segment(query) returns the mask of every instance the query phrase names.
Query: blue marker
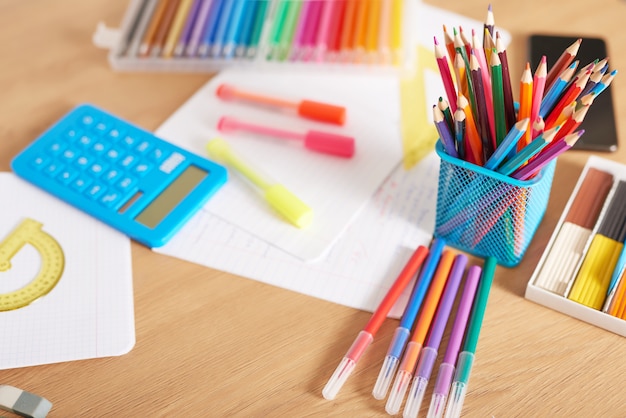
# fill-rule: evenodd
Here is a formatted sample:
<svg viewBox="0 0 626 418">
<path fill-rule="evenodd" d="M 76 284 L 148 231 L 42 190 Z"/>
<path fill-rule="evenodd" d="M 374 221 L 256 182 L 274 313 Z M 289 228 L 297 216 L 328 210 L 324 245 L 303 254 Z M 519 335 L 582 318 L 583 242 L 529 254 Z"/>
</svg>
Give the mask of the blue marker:
<svg viewBox="0 0 626 418">
<path fill-rule="evenodd" d="M 248 0 L 234 0 L 234 3 L 225 35 L 223 43 L 223 56 L 227 58 L 233 58 L 237 44 L 237 40 L 243 28 L 243 20 L 246 9 L 252 8 L 248 6 L 251 2 Z"/>
<path fill-rule="evenodd" d="M 221 12 L 218 20 L 216 23 L 216 29 L 215 34 L 214 41 L 211 47 L 211 56 L 216 57 L 221 56 L 226 36 L 231 19 L 235 4 L 235 0 L 224 0 Z"/>
<path fill-rule="evenodd" d="M 246 5 L 242 19 L 241 25 L 241 29 L 237 35 L 235 55 L 238 57 L 244 56 L 249 43 L 253 27 L 255 15 L 256 15 L 258 7 L 258 0 L 246 1 Z"/>
<path fill-rule="evenodd" d="M 217 26 L 217 22 L 219 17 L 220 17 L 224 2 L 224 0 L 214 0 L 212 3 L 207 16 L 205 24 L 205 29 L 201 44 L 198 51 L 198 55 L 206 57 L 209 53 L 213 44 L 214 45 Z"/>
<path fill-rule="evenodd" d="M 397 327 L 389 347 L 382 367 L 373 391 L 373 396 L 377 399 L 384 399 L 392 379 L 399 364 L 399 359 L 409 338 L 412 327 L 441 257 L 445 244 L 443 240 L 435 238 L 432 242 L 428 257 L 414 287 L 398 327 Z"/>
</svg>

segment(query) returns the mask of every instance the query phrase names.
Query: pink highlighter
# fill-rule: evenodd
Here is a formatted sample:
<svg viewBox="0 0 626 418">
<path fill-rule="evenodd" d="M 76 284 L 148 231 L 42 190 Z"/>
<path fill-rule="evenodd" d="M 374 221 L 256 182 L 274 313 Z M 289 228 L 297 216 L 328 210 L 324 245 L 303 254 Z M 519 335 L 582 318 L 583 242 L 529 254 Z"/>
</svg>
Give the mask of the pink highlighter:
<svg viewBox="0 0 626 418">
<path fill-rule="evenodd" d="M 232 117 L 224 116 L 219 121 L 217 127 L 219 131 L 227 133 L 239 130 L 270 136 L 282 139 L 303 141 L 304 147 L 313 151 L 348 158 L 353 157 L 355 150 L 354 138 L 342 135 L 317 131 L 313 130 L 309 130 L 303 133 L 291 131 L 240 121 Z"/>
</svg>

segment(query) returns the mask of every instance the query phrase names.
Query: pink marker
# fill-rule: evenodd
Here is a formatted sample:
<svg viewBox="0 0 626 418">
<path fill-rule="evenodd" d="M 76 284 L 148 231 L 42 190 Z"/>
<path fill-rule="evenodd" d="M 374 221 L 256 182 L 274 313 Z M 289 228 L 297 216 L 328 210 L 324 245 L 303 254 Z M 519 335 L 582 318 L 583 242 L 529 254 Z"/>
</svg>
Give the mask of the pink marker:
<svg viewBox="0 0 626 418">
<path fill-rule="evenodd" d="M 354 138 L 342 135 L 317 131 L 313 130 L 309 130 L 303 133 L 285 130 L 241 121 L 231 117 L 225 116 L 219 120 L 217 128 L 222 132 L 231 132 L 239 130 L 251 132 L 283 139 L 303 141 L 305 147 L 313 151 L 349 158 L 353 156 L 355 149 Z"/>
</svg>

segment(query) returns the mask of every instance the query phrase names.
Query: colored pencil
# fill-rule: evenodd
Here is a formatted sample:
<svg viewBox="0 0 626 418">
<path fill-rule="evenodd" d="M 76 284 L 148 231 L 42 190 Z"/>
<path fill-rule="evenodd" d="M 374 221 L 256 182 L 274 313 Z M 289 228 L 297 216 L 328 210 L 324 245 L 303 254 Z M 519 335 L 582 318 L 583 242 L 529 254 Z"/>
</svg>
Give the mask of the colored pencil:
<svg viewBox="0 0 626 418">
<path fill-rule="evenodd" d="M 506 49 L 498 31 L 496 31 L 496 50 L 501 63 L 503 92 L 505 115 L 505 124 L 507 133 L 517 120 L 514 105 L 514 101 L 512 88 L 512 84 Z M 529 116 L 519 117 L 522 119 Z"/>
<path fill-rule="evenodd" d="M 154 13 L 160 0 L 149 0 L 143 9 L 143 13 L 133 36 L 133 39 L 128 49 L 127 56 L 134 57 L 138 56 L 142 53 L 140 49 L 143 44 L 144 39 L 154 17 Z"/>
<path fill-rule="evenodd" d="M 153 44 L 150 50 L 150 56 L 157 57 L 161 55 L 169 32 L 173 22 L 179 4 L 181 0 L 169 0 L 169 1 L 164 11 L 155 35 L 153 40 Z"/>
<path fill-rule="evenodd" d="M 450 105 L 449 104 L 447 100 L 446 100 L 442 97 L 440 97 L 438 101 L 437 105 L 442 112 L 447 123 L 451 131 L 454 131 L 454 117 L 451 111 Z"/>
<path fill-rule="evenodd" d="M 556 127 L 545 131 L 542 135 L 535 139 L 528 145 L 519 151 L 503 165 L 496 170 L 498 172 L 507 176 L 520 167 L 532 157 L 538 153 L 552 141 L 557 132 L 560 127 Z"/>
<path fill-rule="evenodd" d="M 590 75 L 590 71 L 586 71 L 580 78 L 573 80 L 572 84 L 568 87 L 545 119 L 546 129 L 556 126 L 557 119 L 561 114 L 564 109 L 577 99 L 580 93 L 584 87 Z"/>
<path fill-rule="evenodd" d="M 443 114 L 437 105 L 433 105 L 433 119 L 435 123 L 436 128 L 440 136 L 441 141 L 447 153 L 454 158 L 458 158 L 458 154 L 456 150 L 454 137 L 446 122 Z"/>
<path fill-rule="evenodd" d="M 519 120 L 532 118 L 533 90 L 533 79 L 530 68 L 530 64 L 527 62 L 520 81 L 519 106 L 519 113 L 518 118 Z M 531 130 L 527 129 L 517 145 L 517 150 L 520 150 L 531 142 Z"/>
<path fill-rule="evenodd" d="M 491 81 L 490 70 L 487 64 L 484 49 L 480 46 L 478 37 L 475 31 L 472 29 L 472 50 L 478 61 L 481 71 L 485 101 L 487 106 L 487 114 L 490 132 L 490 137 L 492 142 L 495 146 L 495 127 L 493 107 L 493 99 Z"/>
<path fill-rule="evenodd" d="M 452 62 L 456 53 L 455 51 L 454 40 L 453 38 L 450 34 L 445 25 L 443 25 L 444 43 L 445 46 L 448 54 L 449 60 Z"/>
<path fill-rule="evenodd" d="M 391 49 L 393 56 L 392 60 L 396 64 L 400 64 L 402 59 L 400 52 L 403 42 L 403 31 L 402 20 L 404 12 L 404 0 L 392 0 L 391 17 Z"/>
<path fill-rule="evenodd" d="M 465 112 L 461 109 L 457 109 L 454 115 L 454 124 L 455 128 L 454 132 L 455 142 L 457 153 L 459 158 L 464 160 L 466 158 L 465 153 L 465 137 L 466 127 L 465 129 L 466 117 Z"/>
<path fill-rule="evenodd" d="M 516 146 L 529 127 L 529 119 L 525 118 L 516 123 L 505 137 L 500 145 L 486 162 L 484 166 L 486 169 L 496 170 L 502 161 L 510 154 L 511 150 L 515 150 Z"/>
<path fill-rule="evenodd" d="M 500 144 L 507 132 L 506 125 L 506 112 L 504 102 L 502 72 L 502 66 L 497 52 L 494 50 L 491 56 L 491 60 L 490 65 L 491 69 L 492 89 L 496 135 L 496 148 Z"/>
<path fill-rule="evenodd" d="M 486 94 L 483 83 L 482 70 L 478 64 L 478 60 L 473 53 L 470 58 L 470 69 L 476 105 L 475 110 L 475 116 L 478 122 L 478 126 L 482 144 L 482 160 L 487 161 L 492 154 L 495 148 L 495 140 L 492 138 L 489 123 L 489 109 L 485 98 Z"/>
<path fill-rule="evenodd" d="M 547 74 L 546 79 L 546 89 L 549 90 L 552 86 L 561 73 L 570 65 L 576 56 L 579 50 L 580 46 L 582 42 L 582 38 L 580 38 L 575 41 L 567 48 L 563 52 L 554 64 L 550 68 Z"/>
<path fill-rule="evenodd" d="M 573 75 L 578 62 L 577 61 L 573 63 L 564 71 L 559 76 L 553 84 L 548 90 L 540 106 L 539 115 L 545 120 L 546 117 L 552 109 L 559 98 L 567 86 Z"/>
<path fill-rule="evenodd" d="M 222 9 L 226 0 L 212 0 L 204 27 L 204 31 L 202 35 L 202 38 L 198 47 L 197 56 L 206 57 L 211 54 L 212 47 L 215 42 L 217 29 L 217 23 L 220 17 Z"/>
<path fill-rule="evenodd" d="M 466 97 L 459 93 L 457 101 L 457 109 L 461 109 L 465 112 L 466 118 L 465 126 L 466 130 L 465 140 L 466 138 L 465 149 L 465 153 L 468 161 L 477 165 L 482 166 L 484 162 L 482 159 L 482 140 L 478 132 L 469 103 Z"/>
<path fill-rule="evenodd" d="M 527 180 L 536 174 L 545 166 L 559 156 L 559 155 L 568 150 L 573 146 L 584 133 L 584 129 L 570 134 L 561 139 L 556 141 L 554 146 L 550 147 L 550 149 L 539 153 L 536 158 L 533 158 L 529 163 L 518 169 L 511 174 L 511 177 L 520 180 Z"/>
<path fill-rule="evenodd" d="M 456 99 L 457 95 L 455 87 L 453 82 L 451 73 L 445 53 L 442 46 L 438 42 L 436 37 L 434 37 L 434 42 L 435 56 L 436 60 L 439 70 L 450 106 L 452 113 L 456 112 Z"/>
<path fill-rule="evenodd" d="M 493 40 L 495 26 L 495 22 L 494 15 L 491 4 L 489 4 L 486 17 L 483 28 L 485 37 L 483 40 L 483 45 L 485 49 L 492 47 L 486 38 Z"/>
<path fill-rule="evenodd" d="M 533 77 L 532 102 L 531 106 L 530 119 L 531 121 L 535 121 L 539 115 L 539 111 L 544 94 L 547 71 L 547 59 L 545 55 L 542 57 Z M 535 135 L 534 129 L 529 129 L 530 134 L 527 138 L 527 144 Z"/>
</svg>

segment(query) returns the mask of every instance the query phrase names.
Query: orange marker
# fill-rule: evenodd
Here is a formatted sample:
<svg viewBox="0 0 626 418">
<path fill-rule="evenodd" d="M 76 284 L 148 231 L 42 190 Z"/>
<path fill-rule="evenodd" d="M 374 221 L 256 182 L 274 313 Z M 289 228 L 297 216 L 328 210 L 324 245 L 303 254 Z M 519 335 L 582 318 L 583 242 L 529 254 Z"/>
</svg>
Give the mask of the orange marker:
<svg viewBox="0 0 626 418">
<path fill-rule="evenodd" d="M 264 95 L 243 90 L 228 84 L 221 84 L 216 91 L 217 96 L 224 100 L 240 100 L 281 109 L 295 110 L 300 117 L 316 120 L 322 122 L 331 123 L 341 125 L 345 124 L 346 112 L 346 107 L 308 100 L 293 101 Z"/>
</svg>

